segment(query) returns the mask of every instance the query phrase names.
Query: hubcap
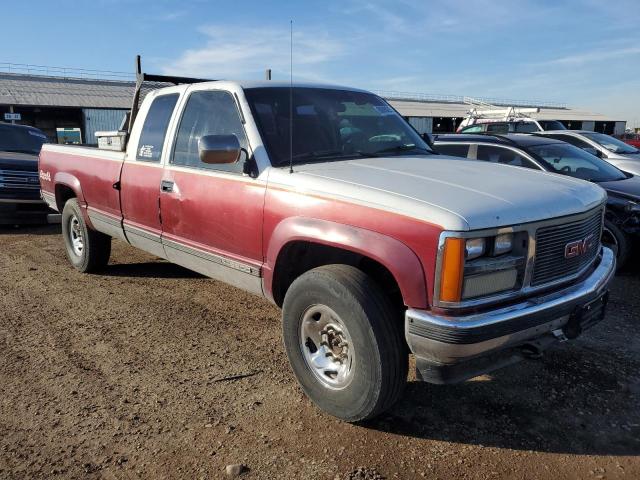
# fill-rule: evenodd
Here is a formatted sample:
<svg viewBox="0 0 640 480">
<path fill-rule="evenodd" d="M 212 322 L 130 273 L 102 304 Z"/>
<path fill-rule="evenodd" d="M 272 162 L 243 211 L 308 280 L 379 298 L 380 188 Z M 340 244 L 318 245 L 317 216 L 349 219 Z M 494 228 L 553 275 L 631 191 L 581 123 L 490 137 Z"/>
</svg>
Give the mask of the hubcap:
<svg viewBox="0 0 640 480">
<path fill-rule="evenodd" d="M 78 219 L 75 215 L 71 217 L 69 225 L 69 232 L 73 251 L 76 256 L 82 256 L 84 248 L 84 242 L 81 225 Z"/>
<path fill-rule="evenodd" d="M 342 389 L 349 385 L 352 379 L 355 363 L 355 355 L 353 343 L 344 323 L 334 311 L 325 305 L 313 305 L 305 312 L 302 320 L 300 332 L 300 346 L 305 360 L 309 368 L 322 384 L 332 389 Z"/>
</svg>

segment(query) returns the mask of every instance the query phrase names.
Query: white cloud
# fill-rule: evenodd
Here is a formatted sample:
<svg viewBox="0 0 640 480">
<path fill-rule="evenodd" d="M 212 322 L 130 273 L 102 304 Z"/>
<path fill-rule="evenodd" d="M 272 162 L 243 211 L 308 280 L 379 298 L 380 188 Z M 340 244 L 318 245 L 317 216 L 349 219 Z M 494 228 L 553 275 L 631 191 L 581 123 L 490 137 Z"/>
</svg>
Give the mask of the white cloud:
<svg viewBox="0 0 640 480">
<path fill-rule="evenodd" d="M 556 58 L 540 64 L 545 65 L 562 65 L 573 66 L 604 61 L 610 59 L 636 55 L 640 54 L 640 46 L 631 46 L 631 47 L 611 49 L 613 48 L 601 49 L 597 49 L 577 54 Z"/>
<path fill-rule="evenodd" d="M 274 76 L 288 77 L 290 60 L 290 36 L 288 28 L 244 28 L 241 33 L 235 28 L 213 25 L 208 25 L 198 30 L 208 38 L 203 47 L 189 49 L 182 53 L 176 60 L 168 62 L 168 66 L 164 68 L 165 73 L 206 77 L 211 78 L 261 78 L 266 68 L 272 68 Z M 306 29 L 296 32 L 294 24 L 293 49 L 294 77 L 311 79 L 323 76 L 317 70 L 327 63 L 341 56 L 344 52 L 342 45 L 323 30 Z"/>
</svg>

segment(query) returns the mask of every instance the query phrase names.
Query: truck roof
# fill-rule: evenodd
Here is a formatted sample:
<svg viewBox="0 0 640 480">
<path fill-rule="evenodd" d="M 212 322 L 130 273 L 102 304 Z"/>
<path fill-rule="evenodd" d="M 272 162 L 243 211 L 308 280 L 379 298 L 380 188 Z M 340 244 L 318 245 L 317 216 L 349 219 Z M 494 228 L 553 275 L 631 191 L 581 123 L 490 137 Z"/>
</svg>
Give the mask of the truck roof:
<svg viewBox="0 0 640 480">
<path fill-rule="evenodd" d="M 261 81 L 223 80 L 213 80 L 211 81 L 207 81 L 189 84 L 183 84 L 185 88 L 191 85 L 206 86 L 210 86 L 218 88 L 228 86 L 240 87 L 244 89 L 257 88 L 289 88 L 291 85 L 294 88 L 312 88 L 335 89 L 370 93 L 366 90 L 341 85 L 309 82 L 294 82 L 291 84 L 287 81 L 269 81 L 265 80 Z"/>
</svg>

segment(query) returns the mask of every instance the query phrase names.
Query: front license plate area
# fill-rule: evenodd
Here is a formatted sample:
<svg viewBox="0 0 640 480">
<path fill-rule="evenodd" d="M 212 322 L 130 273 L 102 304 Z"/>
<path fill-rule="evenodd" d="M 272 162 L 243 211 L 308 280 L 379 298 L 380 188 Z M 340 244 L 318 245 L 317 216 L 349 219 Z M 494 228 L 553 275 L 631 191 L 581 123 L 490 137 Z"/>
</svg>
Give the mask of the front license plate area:
<svg viewBox="0 0 640 480">
<path fill-rule="evenodd" d="M 563 329 L 565 336 L 570 339 L 579 336 L 585 330 L 600 322 L 604 318 L 609 297 L 609 292 L 606 291 L 596 298 L 584 305 L 576 307 L 569 320 Z"/>
</svg>

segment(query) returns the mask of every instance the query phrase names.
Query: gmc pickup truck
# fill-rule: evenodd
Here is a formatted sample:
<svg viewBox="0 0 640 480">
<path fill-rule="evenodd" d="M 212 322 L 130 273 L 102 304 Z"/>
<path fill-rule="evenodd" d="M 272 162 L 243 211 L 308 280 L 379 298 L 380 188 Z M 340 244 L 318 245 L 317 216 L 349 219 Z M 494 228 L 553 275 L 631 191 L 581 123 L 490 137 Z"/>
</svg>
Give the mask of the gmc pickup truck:
<svg viewBox="0 0 640 480">
<path fill-rule="evenodd" d="M 62 234 L 69 262 L 81 272 L 94 272 L 108 264 L 112 237 L 153 254 L 265 298 L 281 307 L 284 343 L 292 369 L 303 390 L 322 410 L 347 421 L 359 421 L 382 413 L 397 401 L 407 380 L 409 352 L 415 354 L 418 379 L 434 383 L 459 382 L 530 356 L 535 356 L 552 344 L 572 338 L 603 318 L 615 265 L 614 254 L 600 245 L 606 194 L 600 187 L 580 180 L 496 164 L 444 158 L 434 153 L 411 126 L 383 99 L 367 91 L 320 85 L 215 81 L 187 83 L 174 78 L 176 85 L 150 91 L 134 115 L 123 152 L 76 146 L 44 145 L 39 164 L 42 193 L 49 206 L 62 212 Z"/>
</svg>

